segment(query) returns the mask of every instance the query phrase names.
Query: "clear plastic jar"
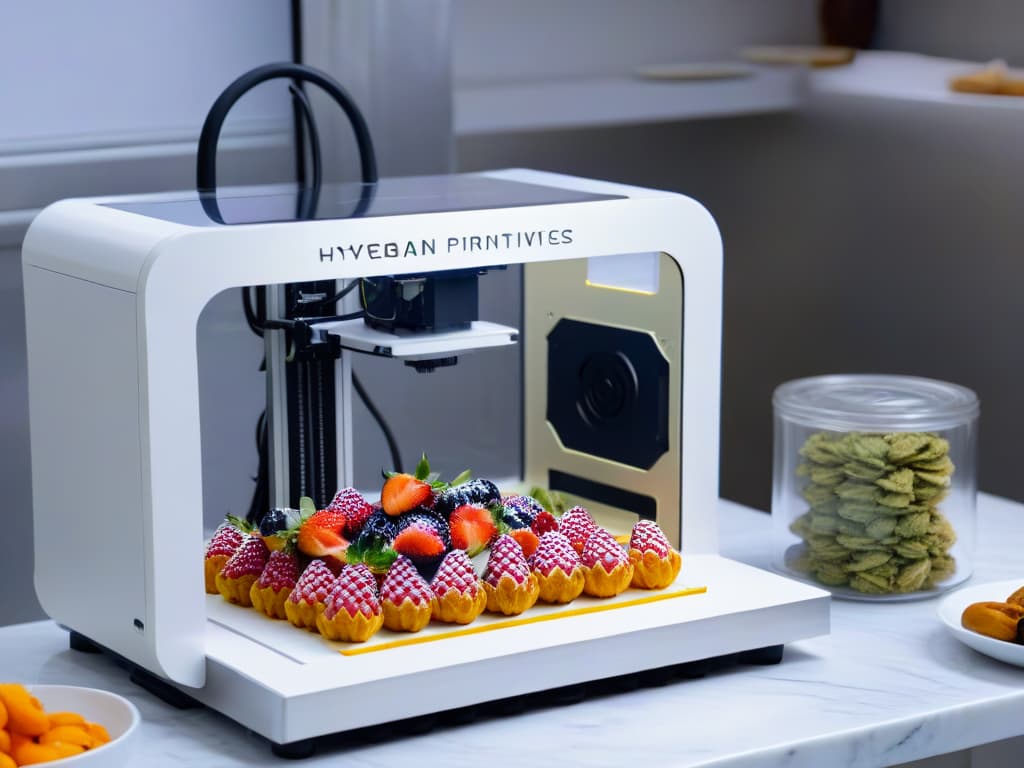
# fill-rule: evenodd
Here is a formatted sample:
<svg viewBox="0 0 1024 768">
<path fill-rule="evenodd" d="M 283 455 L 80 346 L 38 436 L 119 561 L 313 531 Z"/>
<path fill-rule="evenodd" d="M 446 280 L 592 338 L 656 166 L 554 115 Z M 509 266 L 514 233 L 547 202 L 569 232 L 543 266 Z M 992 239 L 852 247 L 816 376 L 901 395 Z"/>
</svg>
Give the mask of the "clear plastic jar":
<svg viewBox="0 0 1024 768">
<path fill-rule="evenodd" d="M 874 375 L 832 375 L 789 381 L 774 392 L 773 534 L 774 560 L 779 571 L 829 588 L 836 597 L 871 600 L 905 600 L 933 596 L 962 582 L 971 574 L 975 533 L 977 426 L 980 405 L 974 392 L 962 386 L 918 377 Z"/>
</svg>

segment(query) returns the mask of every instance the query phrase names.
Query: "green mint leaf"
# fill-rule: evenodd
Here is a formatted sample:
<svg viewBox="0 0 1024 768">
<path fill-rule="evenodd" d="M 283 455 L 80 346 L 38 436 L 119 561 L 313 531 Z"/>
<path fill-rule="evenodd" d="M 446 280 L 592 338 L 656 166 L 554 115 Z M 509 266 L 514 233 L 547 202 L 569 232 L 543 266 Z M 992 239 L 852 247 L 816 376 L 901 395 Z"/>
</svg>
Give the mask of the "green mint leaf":
<svg viewBox="0 0 1024 768">
<path fill-rule="evenodd" d="M 466 482 L 472 478 L 472 473 L 470 469 L 466 469 L 450 481 L 450 486 L 456 486 Z"/>
<path fill-rule="evenodd" d="M 430 473 L 430 464 L 424 452 L 415 469 L 415 477 L 419 480 L 425 480 Z"/>
</svg>

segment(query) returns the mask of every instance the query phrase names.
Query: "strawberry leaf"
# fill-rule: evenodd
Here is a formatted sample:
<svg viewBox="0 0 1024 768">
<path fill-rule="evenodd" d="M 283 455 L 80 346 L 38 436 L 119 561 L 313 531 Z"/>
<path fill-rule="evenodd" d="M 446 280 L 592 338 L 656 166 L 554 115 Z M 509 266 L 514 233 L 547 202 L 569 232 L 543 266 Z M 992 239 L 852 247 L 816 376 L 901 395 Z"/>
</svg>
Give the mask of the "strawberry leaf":
<svg viewBox="0 0 1024 768">
<path fill-rule="evenodd" d="M 430 464 L 424 452 L 416 467 L 414 475 L 418 480 L 425 481 L 430 473 Z"/>
<path fill-rule="evenodd" d="M 505 507 L 501 504 L 494 504 L 487 506 L 493 522 L 498 531 L 498 535 L 502 535 L 508 533 L 511 529 L 504 519 L 505 513 Z"/>
<path fill-rule="evenodd" d="M 251 533 L 255 530 L 255 526 L 254 526 L 246 520 L 233 515 L 228 514 L 226 517 L 227 522 L 244 533 Z"/>
<path fill-rule="evenodd" d="M 466 469 L 450 481 L 450 486 L 456 486 L 466 482 L 471 479 L 472 475 L 471 470 Z"/>
</svg>

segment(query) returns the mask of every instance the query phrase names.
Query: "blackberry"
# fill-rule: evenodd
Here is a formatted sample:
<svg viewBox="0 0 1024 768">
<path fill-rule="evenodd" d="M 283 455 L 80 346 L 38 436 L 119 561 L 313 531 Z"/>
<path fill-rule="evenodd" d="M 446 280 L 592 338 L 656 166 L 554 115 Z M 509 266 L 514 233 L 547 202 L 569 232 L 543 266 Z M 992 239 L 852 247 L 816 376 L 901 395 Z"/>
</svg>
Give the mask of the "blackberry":
<svg viewBox="0 0 1024 768">
<path fill-rule="evenodd" d="M 373 512 L 367 519 L 355 541 L 360 549 L 378 549 L 390 547 L 398 531 L 398 526 L 394 517 L 390 516 L 378 509 Z"/>
<path fill-rule="evenodd" d="M 437 496 L 434 506 L 434 511 L 447 517 L 458 507 L 467 504 L 478 504 L 486 506 L 500 502 L 500 493 L 497 487 L 493 482 L 483 479 L 475 479 L 443 491 Z"/>
<path fill-rule="evenodd" d="M 502 500 L 503 510 L 502 520 L 512 529 L 523 528 L 529 528 L 539 513 L 544 511 L 544 507 L 532 497 L 523 495 L 515 495 Z"/>
<path fill-rule="evenodd" d="M 452 548 L 451 537 L 448 522 L 443 518 L 433 512 L 422 509 L 417 509 L 398 516 L 398 534 L 412 525 L 418 523 L 435 531 L 443 543 L 446 552 Z"/>
</svg>

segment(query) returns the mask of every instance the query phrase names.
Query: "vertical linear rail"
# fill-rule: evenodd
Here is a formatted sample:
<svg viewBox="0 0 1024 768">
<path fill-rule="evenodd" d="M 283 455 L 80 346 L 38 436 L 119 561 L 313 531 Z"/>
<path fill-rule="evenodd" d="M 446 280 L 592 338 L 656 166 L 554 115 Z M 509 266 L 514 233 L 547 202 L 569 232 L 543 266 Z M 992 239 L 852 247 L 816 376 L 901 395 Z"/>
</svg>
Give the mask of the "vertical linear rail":
<svg viewBox="0 0 1024 768">
<path fill-rule="evenodd" d="M 264 336 L 265 342 L 266 366 L 268 447 L 269 497 L 271 507 L 288 507 L 290 494 L 289 483 L 290 472 L 286 367 L 285 359 L 288 353 L 286 335 L 283 330 L 267 329 Z M 267 286 L 267 317 L 272 318 L 284 317 L 285 285 Z"/>
</svg>

